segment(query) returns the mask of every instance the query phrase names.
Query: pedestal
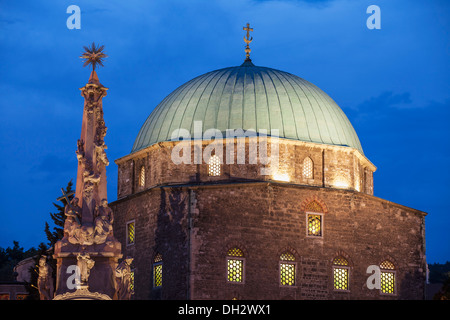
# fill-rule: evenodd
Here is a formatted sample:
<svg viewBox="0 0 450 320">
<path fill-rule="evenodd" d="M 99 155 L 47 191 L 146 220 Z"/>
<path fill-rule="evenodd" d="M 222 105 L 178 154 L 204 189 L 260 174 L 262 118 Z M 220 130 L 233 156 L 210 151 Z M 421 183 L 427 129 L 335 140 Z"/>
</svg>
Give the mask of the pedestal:
<svg viewBox="0 0 450 320">
<path fill-rule="evenodd" d="M 83 295 L 87 299 L 99 298 L 103 301 L 107 296 L 110 299 L 117 299 L 116 292 L 116 286 L 115 271 L 118 265 L 118 260 L 122 258 L 120 241 L 113 241 L 101 244 L 95 244 L 87 246 L 72 244 L 64 239 L 56 243 L 53 257 L 57 260 L 57 280 L 54 300 L 69 299 L 82 299 Z M 87 284 L 83 286 L 77 286 L 75 281 L 76 277 L 75 272 L 77 264 L 77 258 L 80 253 L 83 254 L 88 254 L 95 263 L 90 272 Z"/>
</svg>

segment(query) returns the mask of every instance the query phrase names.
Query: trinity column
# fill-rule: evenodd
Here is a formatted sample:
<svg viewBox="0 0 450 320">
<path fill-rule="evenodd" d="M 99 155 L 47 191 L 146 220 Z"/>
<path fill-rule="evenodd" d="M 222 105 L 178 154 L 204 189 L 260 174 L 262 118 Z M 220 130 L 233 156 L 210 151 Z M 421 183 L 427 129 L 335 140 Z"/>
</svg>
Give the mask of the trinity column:
<svg viewBox="0 0 450 320">
<path fill-rule="evenodd" d="M 101 84 L 95 70 L 96 65 L 103 66 L 102 61 L 106 56 L 103 52 L 103 46 L 96 47 L 94 42 L 91 47 L 84 47 L 85 51 L 81 57 L 85 59 L 84 66 L 92 65 L 92 70 L 88 83 L 80 89 L 84 100 L 84 106 L 81 131 L 81 136 L 77 143 L 76 155 L 78 160 L 78 166 L 75 197 L 65 207 L 66 218 L 64 228 L 64 237 L 54 245 L 54 257 L 57 261 L 57 272 L 55 294 L 54 300 L 67 299 L 124 299 L 129 298 L 129 284 L 125 290 L 123 282 L 129 283 L 130 267 L 131 260 L 125 259 L 119 267 L 117 262 L 122 258 L 121 245 L 115 238 L 113 234 L 113 225 L 114 219 L 112 210 L 108 207 L 107 194 L 106 167 L 109 163 L 105 152 L 106 146 L 104 140 L 107 129 L 104 122 L 102 100 L 106 95 L 108 89 Z"/>
</svg>

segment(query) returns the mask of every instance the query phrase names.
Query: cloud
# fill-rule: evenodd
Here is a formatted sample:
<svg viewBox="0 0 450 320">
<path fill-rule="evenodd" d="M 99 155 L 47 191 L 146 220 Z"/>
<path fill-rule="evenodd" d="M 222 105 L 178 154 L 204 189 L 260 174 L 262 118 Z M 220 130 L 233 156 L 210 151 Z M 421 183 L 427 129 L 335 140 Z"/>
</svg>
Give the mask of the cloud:
<svg viewBox="0 0 450 320">
<path fill-rule="evenodd" d="M 369 99 L 364 101 L 357 106 L 357 109 L 361 112 L 368 112 L 379 109 L 386 109 L 394 107 L 399 107 L 411 104 L 411 100 L 409 92 L 399 94 L 395 94 L 391 91 L 385 91 L 376 97 L 372 97 Z"/>
</svg>

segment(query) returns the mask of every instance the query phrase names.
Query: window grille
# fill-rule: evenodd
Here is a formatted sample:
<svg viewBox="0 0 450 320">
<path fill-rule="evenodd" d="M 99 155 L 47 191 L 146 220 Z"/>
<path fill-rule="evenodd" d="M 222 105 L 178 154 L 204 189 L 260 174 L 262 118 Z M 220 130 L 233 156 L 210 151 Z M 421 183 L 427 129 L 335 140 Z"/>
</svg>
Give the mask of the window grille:
<svg viewBox="0 0 450 320">
<path fill-rule="evenodd" d="M 312 236 L 321 237 L 322 235 L 322 215 L 318 214 L 308 214 L 307 216 L 308 230 L 308 236 Z"/>
<path fill-rule="evenodd" d="M 129 222 L 127 225 L 127 244 L 130 245 L 135 243 L 135 222 L 133 221 L 134 222 Z"/>
<path fill-rule="evenodd" d="M 349 290 L 349 274 L 348 261 L 344 258 L 340 256 L 341 257 L 336 257 L 333 261 L 333 276 L 334 282 L 333 280 L 334 289 L 337 290 Z"/>
<path fill-rule="evenodd" d="M 238 248 L 233 248 L 228 251 L 227 256 L 228 254 L 227 263 L 227 281 L 230 282 L 243 282 L 244 266 L 244 258 L 243 260 L 244 255 L 242 251 Z"/>
<path fill-rule="evenodd" d="M 221 163 L 220 159 L 217 155 L 213 155 L 209 160 L 208 165 L 208 175 L 211 176 L 220 176 L 221 174 Z"/>
<path fill-rule="evenodd" d="M 381 272 L 380 275 L 381 293 L 388 294 L 395 294 L 395 268 L 394 264 L 390 261 L 388 260 L 384 260 L 380 265 Z"/>
<path fill-rule="evenodd" d="M 313 179 L 313 161 L 311 160 L 312 159 L 308 157 L 304 159 L 303 164 L 303 177 L 306 179 Z"/>
<path fill-rule="evenodd" d="M 162 278 L 163 266 L 163 262 L 162 255 L 159 253 L 158 252 L 155 256 L 154 260 L 153 269 L 153 285 L 155 288 L 160 287 L 162 287 Z"/>
<path fill-rule="evenodd" d="M 141 166 L 139 176 L 139 185 L 140 187 L 144 187 L 145 185 L 145 167 L 143 166 Z"/>
<path fill-rule="evenodd" d="M 316 201 L 314 200 L 310 202 L 306 205 L 305 211 L 312 212 L 320 212 L 320 213 L 324 212 L 324 210 L 320 204 Z"/>
<path fill-rule="evenodd" d="M 130 271 L 130 289 L 133 294 L 134 290 L 135 286 L 134 287 L 135 281 L 135 273 L 134 269 Z"/>
<path fill-rule="evenodd" d="M 295 286 L 296 268 L 296 264 L 291 262 L 295 261 L 295 257 L 289 252 L 284 252 L 280 257 L 281 262 L 280 263 L 280 284 L 284 286 Z"/>
</svg>

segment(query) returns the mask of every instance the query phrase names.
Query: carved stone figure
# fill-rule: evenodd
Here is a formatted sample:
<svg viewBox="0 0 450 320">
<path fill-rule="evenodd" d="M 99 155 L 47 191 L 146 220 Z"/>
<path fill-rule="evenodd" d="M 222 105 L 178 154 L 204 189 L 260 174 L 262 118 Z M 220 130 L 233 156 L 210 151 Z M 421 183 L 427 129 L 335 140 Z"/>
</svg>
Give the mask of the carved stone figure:
<svg viewBox="0 0 450 320">
<path fill-rule="evenodd" d="M 97 166 L 99 166 L 101 164 L 107 166 L 109 165 L 109 161 L 106 154 L 105 149 L 107 149 L 107 147 L 104 142 L 105 141 L 100 140 L 95 142 L 95 149 L 97 160 Z M 98 162 L 100 161 L 101 163 Z"/>
<path fill-rule="evenodd" d="M 66 205 L 65 210 L 65 214 L 67 217 L 65 221 L 64 228 L 66 235 L 67 240 L 72 244 L 76 244 L 89 245 L 93 243 L 93 234 L 94 230 L 92 226 L 83 226 L 81 223 L 81 209 L 79 205 L 78 206 L 79 200 L 76 196 L 72 200 L 70 204 Z"/>
<path fill-rule="evenodd" d="M 84 199 L 88 202 L 92 199 L 94 190 L 94 187 L 99 183 L 101 178 L 100 174 L 96 174 L 95 172 L 86 170 L 83 174 L 84 180 Z"/>
<path fill-rule="evenodd" d="M 115 272 L 116 276 L 117 294 L 119 300 L 129 300 L 133 292 L 132 288 L 131 269 L 131 263 L 133 262 L 133 258 L 128 257 L 122 261 L 118 266 Z"/>
<path fill-rule="evenodd" d="M 113 215 L 111 208 L 109 208 L 108 203 L 106 199 L 102 199 L 101 205 L 96 207 L 96 212 L 94 226 L 95 226 L 94 235 L 94 243 L 99 244 L 104 243 L 107 239 L 112 237 L 113 233 L 113 224 L 114 220 Z"/>
<path fill-rule="evenodd" d="M 46 260 L 47 256 L 41 256 L 40 260 L 39 261 L 39 274 L 37 282 L 37 284 L 40 296 L 40 300 L 51 300 L 53 299 L 53 295 L 54 289 L 53 280 L 51 276 L 51 269 L 47 263 Z"/>
<path fill-rule="evenodd" d="M 81 209 L 78 204 L 80 200 L 76 197 L 72 199 L 71 203 L 65 206 L 65 213 L 66 217 L 64 226 L 64 230 L 67 235 L 69 242 L 74 244 L 79 243 L 80 238 L 81 220 Z"/>
<path fill-rule="evenodd" d="M 78 139 L 77 144 L 77 148 L 76 155 L 77 153 L 77 158 L 79 161 L 83 161 L 81 159 L 83 158 L 85 154 L 84 149 L 84 141 L 80 139 Z"/>
<path fill-rule="evenodd" d="M 90 274 L 90 270 L 94 267 L 95 261 L 91 259 L 89 254 L 85 253 L 79 253 L 77 257 L 77 265 L 79 269 L 80 275 L 80 280 L 81 286 L 87 286 L 88 284 L 88 279 Z"/>
</svg>

